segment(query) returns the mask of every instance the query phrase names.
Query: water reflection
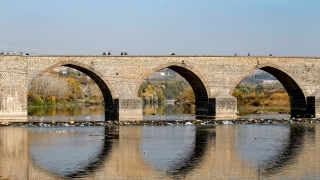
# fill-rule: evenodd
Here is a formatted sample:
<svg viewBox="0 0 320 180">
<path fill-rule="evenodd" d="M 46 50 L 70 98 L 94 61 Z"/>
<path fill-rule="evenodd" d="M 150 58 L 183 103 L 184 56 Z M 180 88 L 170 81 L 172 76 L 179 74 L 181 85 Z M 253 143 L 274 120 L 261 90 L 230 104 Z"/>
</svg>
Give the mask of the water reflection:
<svg viewBox="0 0 320 180">
<path fill-rule="evenodd" d="M 105 110 L 104 106 L 47 106 L 43 107 L 28 107 L 28 116 L 29 114 L 28 120 L 31 121 L 64 121 L 69 120 L 72 118 L 74 120 L 85 121 L 89 120 L 104 121 L 105 119 Z"/>
<path fill-rule="evenodd" d="M 105 110 L 104 106 L 45 106 L 43 107 L 28 107 L 28 116 L 29 114 L 28 121 L 66 121 L 70 120 L 85 121 L 105 121 Z M 155 104 L 154 105 L 146 104 L 143 110 L 143 120 L 194 120 L 196 117 L 192 114 L 187 114 L 177 106 L 167 106 Z"/>
<path fill-rule="evenodd" d="M 143 109 L 143 114 L 146 115 L 150 115 L 154 114 L 157 115 L 162 115 L 183 114 L 191 114 L 187 112 L 175 105 L 171 105 L 155 104 L 144 104 Z"/>
<path fill-rule="evenodd" d="M 141 148 L 142 149 L 141 154 L 144 153 L 144 159 L 154 168 L 159 171 L 176 176 L 180 176 L 188 174 L 188 172 L 193 170 L 201 161 L 205 153 L 204 153 L 207 147 L 207 141 L 214 136 L 213 129 L 214 131 L 214 126 L 180 126 L 158 127 L 151 126 L 149 127 L 143 127 L 143 134 L 144 140 L 142 141 Z"/>
<path fill-rule="evenodd" d="M 108 126 L 104 127 L 73 127 L 29 128 L 30 144 L 29 153 L 37 165 L 59 176 L 73 178 L 81 178 L 95 171 L 102 166 L 103 162 L 106 160 L 111 148 L 112 140 L 120 138 L 119 137 L 117 129 L 113 126 Z"/>
<path fill-rule="evenodd" d="M 290 126 L 290 131 L 287 140 L 284 142 L 282 147 L 280 148 L 276 154 L 261 164 L 260 169 L 262 173 L 268 175 L 268 176 L 282 172 L 284 168 L 285 168 L 292 163 L 297 163 L 296 159 L 299 155 L 303 148 L 303 144 L 304 144 L 306 140 L 305 137 L 306 133 L 308 136 L 308 141 L 310 141 L 314 142 L 315 127 L 313 126 L 304 125 L 304 126 L 297 124 L 298 125 L 294 125 Z"/>
<path fill-rule="evenodd" d="M 121 126 L 99 127 L 66 127 L 34 128 L 12 127 L 0 128 L 0 179 L 57 179 L 61 178 L 98 179 L 162 179 L 166 178 L 173 179 L 256 179 L 264 178 L 281 179 L 301 178 L 314 179 L 320 176 L 320 161 L 320 124 L 281 124 L 267 125 L 251 124 L 249 125 L 171 126 Z"/>
<path fill-rule="evenodd" d="M 46 107 L 28 107 L 28 121 L 66 121 L 71 119 L 81 121 L 105 121 L 104 113 L 105 115 L 105 110 L 104 106 L 48 106 Z M 182 109 L 177 106 L 173 105 L 161 105 L 155 104 L 151 105 L 146 103 L 143 107 L 143 120 L 185 120 L 206 119 L 206 117 L 197 117 L 193 114 L 189 114 Z M 290 114 L 247 114 L 238 117 L 238 119 L 267 119 L 286 118 L 290 118 Z M 208 118 L 213 120 L 213 117 Z"/>
<path fill-rule="evenodd" d="M 186 177 L 187 174 L 194 169 L 200 164 L 203 159 L 208 146 L 208 144 L 210 141 L 210 139 L 215 139 L 215 126 L 198 126 L 196 129 L 195 140 L 194 144 L 195 142 L 194 148 L 193 148 L 191 153 L 187 155 L 187 159 L 186 157 L 182 162 L 176 164 L 176 167 L 174 167 L 170 174 L 177 176 L 177 175 Z"/>
<path fill-rule="evenodd" d="M 86 115 L 90 114 L 95 115 L 103 115 L 104 113 L 104 106 L 100 105 L 101 106 L 52 106 L 32 107 L 28 107 L 28 115 L 33 116 L 44 116 L 63 115 Z"/>
</svg>

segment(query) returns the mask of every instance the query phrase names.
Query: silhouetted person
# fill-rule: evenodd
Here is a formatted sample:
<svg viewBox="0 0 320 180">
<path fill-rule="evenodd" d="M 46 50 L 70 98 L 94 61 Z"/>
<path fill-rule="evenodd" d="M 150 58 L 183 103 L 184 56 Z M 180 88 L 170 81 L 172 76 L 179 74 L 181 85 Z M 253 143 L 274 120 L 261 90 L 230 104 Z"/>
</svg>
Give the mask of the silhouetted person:
<svg viewBox="0 0 320 180">
<path fill-rule="evenodd" d="M 111 52 L 109 50 L 108 55 L 111 55 Z"/>
<path fill-rule="evenodd" d="M 248 56 L 250 56 L 250 53 L 248 53 Z"/>
<path fill-rule="evenodd" d="M 123 55 L 123 52 L 121 52 L 121 55 Z"/>
<path fill-rule="evenodd" d="M 235 56 L 237 56 L 237 53 L 235 53 Z"/>
<path fill-rule="evenodd" d="M 106 55 L 105 51 L 104 53 L 103 51 L 102 55 Z"/>
</svg>

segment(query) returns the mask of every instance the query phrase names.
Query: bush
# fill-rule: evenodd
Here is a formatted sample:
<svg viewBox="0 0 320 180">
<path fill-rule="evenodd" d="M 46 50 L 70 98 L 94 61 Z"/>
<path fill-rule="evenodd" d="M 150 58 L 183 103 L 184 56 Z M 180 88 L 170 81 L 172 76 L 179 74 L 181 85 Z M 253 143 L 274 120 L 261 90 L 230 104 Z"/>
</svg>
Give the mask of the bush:
<svg viewBox="0 0 320 180">
<path fill-rule="evenodd" d="M 270 99 L 275 100 L 285 99 L 289 99 L 289 97 L 287 93 L 275 93 L 271 95 Z"/>
<path fill-rule="evenodd" d="M 261 106 L 262 104 L 261 100 L 259 99 L 257 99 L 253 101 L 252 100 L 251 105 L 256 106 Z"/>
<path fill-rule="evenodd" d="M 65 98 L 66 101 L 69 102 L 75 100 L 76 98 L 74 94 L 67 94 Z"/>
<path fill-rule="evenodd" d="M 266 106 L 268 106 L 272 105 L 272 102 L 268 100 L 264 102 L 265 107 Z"/>
<path fill-rule="evenodd" d="M 35 95 L 37 96 L 34 96 L 33 101 L 36 105 L 42 105 L 44 102 L 40 96 L 39 95 Z"/>
<path fill-rule="evenodd" d="M 50 96 L 46 98 L 46 100 L 47 102 L 52 104 L 56 104 L 56 98 L 54 96 Z"/>
</svg>

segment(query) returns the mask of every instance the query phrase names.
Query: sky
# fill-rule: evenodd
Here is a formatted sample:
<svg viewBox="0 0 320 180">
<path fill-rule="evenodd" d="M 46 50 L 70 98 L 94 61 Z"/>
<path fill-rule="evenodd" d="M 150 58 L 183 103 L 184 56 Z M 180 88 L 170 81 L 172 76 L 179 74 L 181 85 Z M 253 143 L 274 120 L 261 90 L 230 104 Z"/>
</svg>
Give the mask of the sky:
<svg viewBox="0 0 320 180">
<path fill-rule="evenodd" d="M 101 54 L 109 51 L 113 54 L 117 55 L 125 51 L 130 55 L 169 55 L 172 51 L 177 55 L 232 55 L 236 54 L 241 55 L 267 55 L 272 54 L 278 56 L 320 56 L 320 0 L 314 0 L 108 0 L 0 0 L 0 51 L 5 53 L 20 52 L 35 54 Z"/>
</svg>

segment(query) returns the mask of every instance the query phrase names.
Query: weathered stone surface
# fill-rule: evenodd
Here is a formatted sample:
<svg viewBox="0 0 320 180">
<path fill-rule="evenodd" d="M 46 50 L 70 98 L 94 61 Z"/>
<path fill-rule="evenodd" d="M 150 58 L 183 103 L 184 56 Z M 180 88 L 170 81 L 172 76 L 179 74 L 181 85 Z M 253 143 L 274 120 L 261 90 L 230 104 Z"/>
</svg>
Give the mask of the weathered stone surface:
<svg viewBox="0 0 320 180">
<path fill-rule="evenodd" d="M 25 121 L 27 118 L 27 98 L 26 96 L 27 92 L 27 88 L 22 86 L 21 87 L 15 86 L 0 86 L 0 119 L 3 120 L 12 122 L 13 121 Z"/>
<path fill-rule="evenodd" d="M 77 69 L 89 75 L 98 85 L 102 90 L 107 106 L 106 111 L 112 116 L 121 116 L 124 112 L 133 117 L 136 112 L 142 115 L 142 110 L 134 109 L 121 111 L 125 108 L 129 107 L 133 103 L 125 100 L 133 98 L 120 98 L 126 96 L 137 97 L 139 88 L 144 79 L 154 72 L 164 68 L 169 68 L 174 70 L 186 78 L 194 90 L 196 98 L 197 113 L 204 112 L 212 113 L 216 115 L 233 115 L 236 110 L 236 101 L 230 96 L 237 83 L 244 77 L 258 68 L 268 72 L 278 78 L 287 90 L 291 100 L 291 104 L 292 114 L 309 114 L 314 111 L 313 115 L 319 117 L 320 113 L 319 95 L 312 95 L 320 90 L 320 57 L 280 57 L 274 56 L 270 57 L 258 56 L 212 56 L 190 55 L 162 56 L 150 55 L 116 56 L 86 55 L 34 55 L 30 56 L 10 55 L 0 55 L 0 86 L 9 88 L 21 87 L 21 90 L 10 90 L 3 91 L 0 98 L 3 102 L 7 101 L 8 97 L 14 97 L 14 91 L 18 94 L 14 101 L 15 110 L 1 110 L 2 114 L 5 111 L 15 114 L 26 114 L 26 100 L 27 88 L 35 77 L 62 65 Z M 314 106 L 307 102 L 308 96 L 315 97 Z M 210 98 L 216 99 L 215 106 L 209 103 Z M 228 95 L 227 99 L 217 97 L 217 96 Z M 21 112 L 16 109 L 17 105 L 21 106 Z M 0 119 L 4 119 L 5 115 L 1 115 Z M 135 102 L 135 108 L 139 103 Z M 115 103 L 117 98 L 119 104 Z M 208 109 L 209 106 L 215 109 Z M 315 107 L 310 111 L 310 107 Z"/>
<path fill-rule="evenodd" d="M 125 121 L 126 120 L 142 120 L 142 102 L 141 98 L 135 97 L 121 97 L 119 100 L 119 120 Z"/>
</svg>

